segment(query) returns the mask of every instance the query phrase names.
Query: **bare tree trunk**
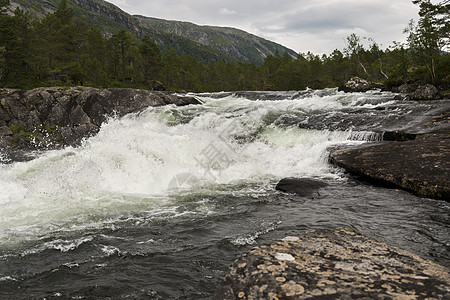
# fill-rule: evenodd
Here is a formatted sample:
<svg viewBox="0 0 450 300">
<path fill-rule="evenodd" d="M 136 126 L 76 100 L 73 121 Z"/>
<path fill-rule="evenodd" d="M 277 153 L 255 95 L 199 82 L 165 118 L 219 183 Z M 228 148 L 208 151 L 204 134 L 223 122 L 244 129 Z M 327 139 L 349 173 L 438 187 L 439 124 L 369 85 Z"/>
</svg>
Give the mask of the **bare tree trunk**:
<svg viewBox="0 0 450 300">
<path fill-rule="evenodd" d="M 366 74 L 369 78 L 373 78 L 372 77 L 367 71 L 364 65 L 359 61 L 360 66 L 361 66 Z"/>
<path fill-rule="evenodd" d="M 380 71 L 383 76 L 387 79 L 389 78 L 387 74 L 383 71 L 383 64 L 382 59 L 380 53 L 379 55 L 380 67 Z"/>
</svg>

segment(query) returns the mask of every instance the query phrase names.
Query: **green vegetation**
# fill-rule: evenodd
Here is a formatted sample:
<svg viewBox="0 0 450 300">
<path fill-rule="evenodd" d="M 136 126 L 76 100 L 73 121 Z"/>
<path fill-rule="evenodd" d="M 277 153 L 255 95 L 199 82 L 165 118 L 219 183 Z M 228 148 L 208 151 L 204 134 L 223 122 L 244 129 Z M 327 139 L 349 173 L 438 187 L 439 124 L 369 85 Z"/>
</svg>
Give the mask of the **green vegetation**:
<svg viewBox="0 0 450 300">
<path fill-rule="evenodd" d="M 41 135 L 37 133 L 29 132 L 28 133 L 23 125 L 14 125 L 9 127 L 9 128 L 13 134 L 12 136 L 13 142 L 13 146 L 17 146 L 23 144 L 27 144 L 41 137 Z"/>
<path fill-rule="evenodd" d="M 25 145 L 45 143 L 47 139 L 47 141 L 56 141 L 61 142 L 63 141 L 63 137 L 58 130 L 58 127 L 55 125 L 48 126 L 41 125 L 33 130 L 32 132 L 27 131 L 24 125 L 13 125 L 9 127 L 12 133 L 12 144 L 14 147 L 22 145 Z"/>
<path fill-rule="evenodd" d="M 450 54 L 443 51 L 449 48 L 449 15 L 450 5 L 447 1 L 434 5 L 428 0 L 413 0 L 420 8 L 420 18 L 418 24 L 411 22 L 405 30 L 408 35 L 408 44 L 397 44 L 384 50 L 372 39 L 363 39 L 353 34 L 347 37 L 347 44 L 343 51 L 336 50 L 329 55 L 318 56 L 311 53 L 301 54 L 294 58 L 286 52 L 267 56 L 261 64 L 232 60 L 212 48 L 204 47 L 204 52 L 189 51 L 199 46 L 192 40 L 179 41 L 170 49 L 160 49 L 149 35 L 140 38 L 122 28 L 108 38 L 81 19 L 74 17 L 74 11 L 65 0 L 61 0 L 57 10 L 40 19 L 34 18 L 31 13 L 18 10 L 11 16 L 5 14 L 9 0 L 0 0 L 0 86 L 14 88 L 32 88 L 42 86 L 68 86 L 81 85 L 97 87 L 130 87 L 151 89 L 160 81 L 170 90 L 202 91 L 241 90 L 299 90 L 307 87 L 314 88 L 334 87 L 340 85 L 352 76 L 357 76 L 389 86 L 395 86 L 407 82 L 432 83 L 444 90 L 450 89 Z M 212 40 L 223 42 L 227 28 L 222 34 L 216 34 Z M 176 30 L 181 30 L 183 23 L 179 23 Z"/>
</svg>

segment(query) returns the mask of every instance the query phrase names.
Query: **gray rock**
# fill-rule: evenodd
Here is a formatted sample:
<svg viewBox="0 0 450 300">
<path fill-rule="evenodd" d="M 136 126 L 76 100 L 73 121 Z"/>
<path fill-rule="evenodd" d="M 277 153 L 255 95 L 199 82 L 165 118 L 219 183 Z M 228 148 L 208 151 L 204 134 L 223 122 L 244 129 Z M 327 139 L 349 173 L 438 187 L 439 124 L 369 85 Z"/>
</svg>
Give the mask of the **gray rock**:
<svg viewBox="0 0 450 300">
<path fill-rule="evenodd" d="M 9 127 L 5 126 L 1 127 L 0 128 L 0 136 L 9 136 L 13 135 L 13 133 Z"/>
<path fill-rule="evenodd" d="M 136 112 L 150 106 L 158 106 L 170 104 L 180 105 L 201 104 L 196 98 L 179 96 L 166 92 L 135 89 L 100 89 L 85 87 L 75 87 L 70 89 L 56 88 L 40 88 L 28 91 L 20 90 L 0 90 L 0 97 L 0 138 L 2 142 L 1 148 L 13 147 L 17 148 L 42 147 L 72 145 L 77 145 L 82 138 L 97 133 L 102 123 L 113 114 L 119 117 L 129 113 Z M 12 125 L 22 129 L 16 132 L 11 131 Z"/>
<path fill-rule="evenodd" d="M 294 193 L 300 196 L 306 197 L 307 196 L 320 196 L 319 191 L 320 188 L 327 186 L 328 185 L 324 182 L 316 180 L 303 178 L 285 178 L 281 180 L 276 186 L 276 190 L 278 190 L 289 193 Z"/>
<path fill-rule="evenodd" d="M 340 86 L 339 85 L 338 91 L 351 92 L 365 92 L 371 90 L 375 88 L 373 84 L 369 83 L 367 80 L 357 77 L 353 77 L 344 84 Z"/>
<path fill-rule="evenodd" d="M 402 84 L 402 85 L 398 87 L 398 92 L 405 94 L 414 93 L 417 88 L 417 84 Z"/>
<path fill-rule="evenodd" d="M 218 287 L 213 299 L 217 300 L 240 299 L 447 299 L 450 294 L 450 274 L 448 269 L 410 253 L 370 239 L 349 229 L 340 228 L 333 230 L 323 230 L 286 237 L 284 239 L 256 247 L 244 254 L 233 263 L 224 279 Z"/>
<path fill-rule="evenodd" d="M 426 84 L 424 85 L 419 85 L 415 91 L 408 94 L 410 100 L 431 100 L 440 99 L 441 97 L 440 93 L 436 87 L 430 84 Z"/>
</svg>

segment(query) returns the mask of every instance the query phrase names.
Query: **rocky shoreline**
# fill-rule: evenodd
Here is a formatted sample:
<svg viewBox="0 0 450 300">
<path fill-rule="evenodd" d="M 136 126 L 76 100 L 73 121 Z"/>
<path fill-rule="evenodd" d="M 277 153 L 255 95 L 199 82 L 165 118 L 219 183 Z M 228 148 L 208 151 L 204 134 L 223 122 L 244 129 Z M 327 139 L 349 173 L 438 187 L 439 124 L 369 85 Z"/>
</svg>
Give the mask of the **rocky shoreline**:
<svg viewBox="0 0 450 300">
<path fill-rule="evenodd" d="M 384 133 L 383 141 L 367 144 L 357 147 L 338 149 L 330 153 L 330 162 L 345 169 L 363 180 L 386 187 L 393 187 L 405 189 L 419 196 L 450 201 L 450 107 L 447 103 L 436 115 L 429 117 L 427 121 L 418 123 L 407 129 L 400 131 L 392 131 Z"/>
<path fill-rule="evenodd" d="M 449 98 L 449 94 L 442 95 L 439 91 L 434 85 L 430 84 L 424 84 L 408 83 L 393 87 L 386 87 L 379 83 L 370 82 L 364 79 L 357 77 L 353 77 L 345 83 L 338 87 L 338 90 L 347 93 L 362 92 L 366 92 L 372 90 L 376 90 L 389 91 L 400 94 L 397 96 L 398 100 L 436 100 L 440 99 Z"/>
<path fill-rule="evenodd" d="M 69 89 L 59 88 L 39 88 L 31 90 L 0 90 L 0 149 L 50 149 L 72 145 L 78 145 L 83 138 L 97 133 L 102 123 L 109 117 L 114 115 L 119 117 L 142 110 L 150 106 L 157 106 L 173 104 L 178 106 L 201 103 L 193 97 L 185 97 L 166 92 L 124 88 L 99 89 L 86 87 L 74 87 Z"/>
<path fill-rule="evenodd" d="M 330 156 L 330 160 L 337 165 L 344 168 L 354 174 L 365 180 L 382 186 L 397 187 L 410 191 L 419 196 L 450 201 L 450 127 L 430 133 L 417 136 L 414 140 L 410 140 L 398 142 L 378 143 L 353 149 L 346 149 L 333 152 Z"/>
</svg>

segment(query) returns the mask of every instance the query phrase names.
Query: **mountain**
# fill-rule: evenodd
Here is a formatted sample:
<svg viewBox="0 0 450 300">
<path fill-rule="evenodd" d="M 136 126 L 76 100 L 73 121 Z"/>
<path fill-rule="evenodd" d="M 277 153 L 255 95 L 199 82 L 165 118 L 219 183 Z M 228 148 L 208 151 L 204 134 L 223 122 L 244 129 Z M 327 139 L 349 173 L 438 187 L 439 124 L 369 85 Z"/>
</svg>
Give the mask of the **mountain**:
<svg viewBox="0 0 450 300">
<path fill-rule="evenodd" d="M 252 62 L 258 64 L 263 64 L 265 56 L 272 55 L 277 51 L 281 54 L 285 52 L 296 58 L 297 53 L 281 45 L 243 31 L 233 28 L 209 26 L 200 26 L 189 22 L 171 21 L 137 15 L 130 15 L 111 3 L 101 0 L 66 0 L 73 9 L 75 16 L 81 18 L 91 26 L 99 30 L 106 35 L 111 35 L 124 28 L 140 37 L 146 35 L 150 36 L 163 52 L 173 48 L 181 55 L 191 55 L 205 62 L 213 60 Z M 56 10 L 60 0 L 11 0 L 11 11 L 18 7 L 23 10 L 33 12 L 37 17 L 41 17 L 48 13 Z"/>
</svg>

